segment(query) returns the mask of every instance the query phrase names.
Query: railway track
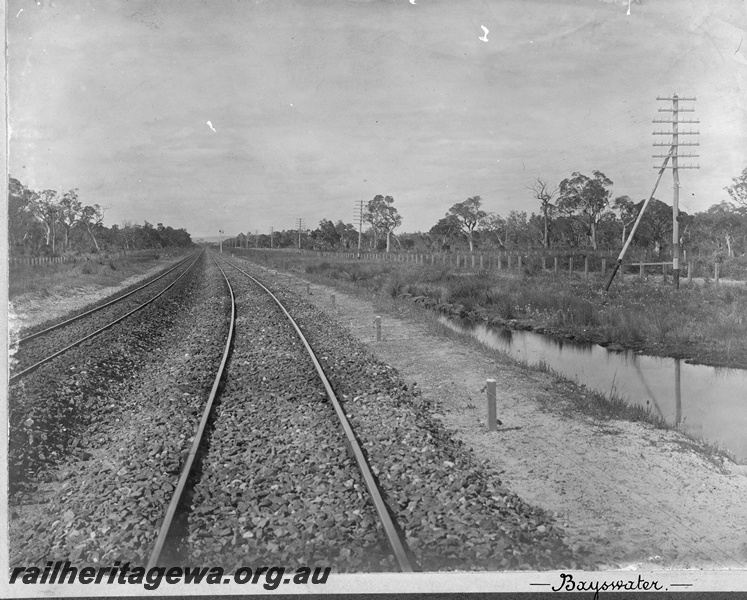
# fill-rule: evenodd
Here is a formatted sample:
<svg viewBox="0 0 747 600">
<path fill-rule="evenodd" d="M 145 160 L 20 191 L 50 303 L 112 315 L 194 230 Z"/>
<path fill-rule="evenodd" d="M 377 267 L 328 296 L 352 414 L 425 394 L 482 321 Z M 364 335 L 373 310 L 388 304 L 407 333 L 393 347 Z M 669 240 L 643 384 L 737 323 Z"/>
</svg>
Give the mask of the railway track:
<svg viewBox="0 0 747 600">
<path fill-rule="evenodd" d="M 89 441 L 83 463 L 69 463 L 52 476 L 65 483 L 51 487 L 43 515 L 12 521 L 11 548 L 11 564 L 31 564 L 39 558 L 105 564 L 117 561 L 146 565 L 219 565 L 228 570 L 255 564 L 330 565 L 337 571 L 542 568 L 565 566 L 570 552 L 545 516 L 520 501 L 488 476 L 427 414 L 396 376 L 338 331 L 295 294 L 279 286 L 262 284 L 247 269 L 204 258 L 205 275 L 192 293 L 188 312 L 180 312 L 172 338 L 157 343 L 170 351 L 140 372 L 130 371 L 139 388 L 113 385 L 96 393 L 103 398 L 127 398 L 121 418 L 111 419 L 109 409 L 101 413 L 103 423 L 81 431 Z M 143 312 L 141 332 L 154 327 Z M 168 301 L 155 304 L 166 316 Z M 65 391 L 72 385 L 63 379 L 59 385 Z M 51 417 L 44 431 L 55 431 Z M 38 389 L 49 384 L 31 379 Z"/>
<path fill-rule="evenodd" d="M 15 367 L 9 379 L 9 385 L 13 385 L 45 364 L 59 356 L 109 329 L 150 304 L 169 290 L 189 272 L 199 258 L 199 254 L 188 256 L 163 273 L 141 285 L 100 305 L 53 325 L 31 333 L 18 340 L 19 350 L 15 357 Z M 154 286 L 158 293 L 153 294 Z M 147 300 L 142 298 L 147 295 Z"/>
<path fill-rule="evenodd" d="M 232 264 L 224 261 L 237 277 L 243 316 L 236 328 L 242 335 L 236 340 L 217 415 L 210 416 L 229 355 L 235 327 L 231 326 L 227 337 L 224 356 L 175 491 L 168 508 L 147 567 L 187 560 L 237 567 L 282 551 L 285 562 L 303 555 L 309 560 L 328 560 L 343 567 L 348 554 L 355 566 L 384 567 L 393 561 L 401 572 L 412 572 L 411 554 L 407 551 L 353 431 L 312 347 L 280 300 L 256 278 Z M 248 436 L 257 438 L 276 455 L 286 453 L 294 457 L 295 477 L 274 485 L 255 451 L 239 451 Z M 268 383 L 267 374 L 247 378 L 244 365 L 269 353 L 296 364 L 299 378 L 276 386 Z M 249 434 L 242 424 L 241 415 L 266 411 L 275 423 L 284 421 L 284 411 L 295 412 L 304 428 L 267 427 Z M 318 477 L 314 454 L 319 445 L 328 445 L 334 458 L 329 476 Z M 281 501 L 297 495 L 297 510 L 270 510 L 272 503 L 261 500 L 271 495 Z M 321 520 L 308 520 L 307 508 L 315 503 L 333 507 Z M 237 493 L 226 503 L 216 502 L 216 496 L 225 498 L 227 472 Z M 192 478 L 188 501 L 183 498 L 201 446 L 200 475 Z M 352 515 L 349 526 L 340 527 L 330 515 Z M 275 332 L 257 337 L 255 333 L 261 324 L 274 326 Z M 292 541 L 317 545 L 316 554 L 310 555 Z M 306 393 L 315 400 L 300 408 L 296 399 Z M 233 301 L 234 294 L 229 275 L 221 268 Z M 339 451 L 347 445 L 352 461 Z M 210 421 L 211 429 L 208 439 L 202 439 Z M 384 538 L 392 557 L 382 550 Z M 249 481 L 260 486 L 247 490 Z M 313 480 L 314 486 L 303 486 L 309 479 Z M 243 507 L 243 511 L 233 511 L 232 506 Z"/>
</svg>

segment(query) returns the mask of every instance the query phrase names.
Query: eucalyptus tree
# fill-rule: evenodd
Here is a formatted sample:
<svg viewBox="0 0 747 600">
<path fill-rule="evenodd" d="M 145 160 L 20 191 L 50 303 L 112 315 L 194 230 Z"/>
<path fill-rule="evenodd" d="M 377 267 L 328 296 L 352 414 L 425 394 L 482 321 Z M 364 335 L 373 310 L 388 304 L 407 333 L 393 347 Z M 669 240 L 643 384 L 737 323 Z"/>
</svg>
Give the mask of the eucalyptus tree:
<svg viewBox="0 0 747 600">
<path fill-rule="evenodd" d="M 599 171 L 594 170 L 592 178 L 575 171 L 570 178 L 565 179 L 560 183 L 559 196 L 557 203 L 558 209 L 584 226 L 589 242 L 594 250 L 598 248 L 596 230 L 604 212 L 608 207 L 610 203 L 612 181 Z"/>
<path fill-rule="evenodd" d="M 447 213 L 447 217 L 451 216 L 456 219 L 461 229 L 466 235 L 468 240 L 470 253 L 474 251 L 473 240 L 473 232 L 487 216 L 487 213 L 481 209 L 482 200 L 479 195 L 469 198 L 462 202 L 454 204 Z"/>
<path fill-rule="evenodd" d="M 378 240 L 380 236 L 386 236 L 386 253 L 390 252 L 390 240 L 392 232 L 401 225 L 402 219 L 397 210 L 393 205 L 394 199 L 392 196 L 388 196 L 376 195 L 372 200 L 368 202 L 364 216 L 364 220 L 370 224 L 374 235 L 374 247 L 378 247 Z"/>
<path fill-rule="evenodd" d="M 733 201 L 743 206 L 747 206 L 747 166 L 738 177 L 732 178 L 733 185 L 723 188 L 726 190 Z"/>
</svg>

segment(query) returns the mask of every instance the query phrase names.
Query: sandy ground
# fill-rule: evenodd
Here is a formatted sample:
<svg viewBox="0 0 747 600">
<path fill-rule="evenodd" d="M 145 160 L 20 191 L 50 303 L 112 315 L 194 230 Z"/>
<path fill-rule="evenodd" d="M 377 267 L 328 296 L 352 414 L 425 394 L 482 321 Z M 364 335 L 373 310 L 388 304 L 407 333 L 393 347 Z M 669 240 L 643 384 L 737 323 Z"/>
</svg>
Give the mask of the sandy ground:
<svg viewBox="0 0 747 600">
<path fill-rule="evenodd" d="M 14 339 L 20 331 L 44 321 L 55 319 L 77 309 L 107 297 L 154 274 L 177 261 L 180 257 L 167 255 L 151 262 L 138 262 L 132 263 L 131 268 L 139 272 L 109 286 L 103 287 L 83 281 L 72 287 L 68 285 L 55 287 L 44 297 L 28 293 L 17 296 L 9 303 L 8 312 L 9 333 L 10 339 Z"/>
<path fill-rule="evenodd" d="M 619 421 L 598 422 L 582 415 L 570 416 L 568 412 L 542 410 L 537 399 L 544 397 L 561 406 L 570 395 L 584 393 L 577 386 L 556 377 L 508 363 L 498 355 L 466 341 L 461 342 L 408 315 L 412 309 L 382 308 L 382 302 L 357 298 L 313 283 L 309 299 L 334 317 L 383 360 L 399 370 L 405 379 L 417 383 L 423 394 L 438 403 L 444 423 L 482 459 L 486 459 L 499 470 L 506 486 L 526 500 L 555 515 L 572 545 L 586 549 L 602 568 L 651 570 L 670 569 L 747 569 L 747 467 L 727 464 L 721 469 L 693 451 L 682 435 L 641 424 Z M 498 417 L 503 423 L 496 432 L 486 432 L 485 378 L 497 379 Z M 31 325 L 39 315 L 49 316 L 53 306 L 61 307 L 61 299 L 55 297 L 46 308 L 37 304 L 32 312 L 19 305 L 26 325 Z M 74 309 L 114 289 L 106 289 L 95 294 L 62 299 L 65 310 Z M 374 341 L 374 315 L 383 314 L 383 341 Z M 301 293 L 306 294 L 306 282 L 284 277 Z"/>
</svg>

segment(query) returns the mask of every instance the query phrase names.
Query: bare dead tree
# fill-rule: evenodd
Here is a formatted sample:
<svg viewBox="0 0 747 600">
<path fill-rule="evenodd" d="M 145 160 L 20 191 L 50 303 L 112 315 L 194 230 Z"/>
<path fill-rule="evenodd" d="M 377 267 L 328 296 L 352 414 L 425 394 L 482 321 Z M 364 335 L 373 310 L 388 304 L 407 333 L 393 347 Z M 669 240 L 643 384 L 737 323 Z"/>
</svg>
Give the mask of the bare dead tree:
<svg viewBox="0 0 747 600">
<path fill-rule="evenodd" d="M 525 187 L 533 193 L 534 198 L 540 201 L 543 221 L 543 236 L 542 243 L 544 248 L 549 248 L 549 219 L 554 207 L 551 200 L 558 194 L 558 186 L 551 187 L 546 179 L 537 176 L 536 181 Z"/>
</svg>

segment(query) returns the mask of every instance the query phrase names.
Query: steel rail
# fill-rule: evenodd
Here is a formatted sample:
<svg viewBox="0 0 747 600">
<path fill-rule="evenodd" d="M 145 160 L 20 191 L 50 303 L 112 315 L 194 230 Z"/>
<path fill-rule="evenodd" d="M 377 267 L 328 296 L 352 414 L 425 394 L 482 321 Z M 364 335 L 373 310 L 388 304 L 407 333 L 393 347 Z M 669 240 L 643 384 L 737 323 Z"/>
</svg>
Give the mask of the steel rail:
<svg viewBox="0 0 747 600">
<path fill-rule="evenodd" d="M 188 261 L 194 254 L 181 260 L 171 268 L 155 278 L 150 280 L 146 283 L 127 293 L 92 309 L 49 327 L 43 330 L 30 334 L 24 338 L 20 338 L 16 343 L 19 345 L 36 338 L 81 319 L 86 316 L 118 302 L 154 283 L 164 277 L 178 268 Z"/>
<path fill-rule="evenodd" d="M 168 537 L 169 532 L 180 501 L 185 488 L 208 421 L 217 392 L 229 357 L 231 344 L 233 339 L 236 316 L 236 306 L 234 294 L 228 278 L 217 260 L 213 259 L 224 277 L 231 300 L 231 312 L 230 325 L 223 356 L 219 367 L 200 422 L 185 463 L 183 467 L 175 490 L 161 526 L 147 565 L 147 571 L 156 566 Z"/>
<path fill-rule="evenodd" d="M 296 322 L 280 301 L 270 290 L 254 277 L 240 268 L 224 259 L 224 262 L 252 280 L 270 296 L 289 320 L 306 349 L 325 388 L 327 395 L 331 402 L 345 434 L 347 444 L 362 474 L 375 508 L 399 567 L 402 572 L 413 572 L 413 568 L 394 524 L 388 512 L 387 506 L 353 430 L 337 398 L 325 373 L 312 348 Z"/>
<path fill-rule="evenodd" d="M 9 386 L 14 384 L 18 381 L 36 370 L 43 365 L 71 349 L 109 329 L 153 302 L 166 292 L 184 277 L 191 269 L 199 258 L 199 254 L 186 270 L 173 282 L 163 290 L 144 303 L 115 320 L 58 351 L 50 355 L 20 372 L 11 376 L 8 381 Z"/>
</svg>

